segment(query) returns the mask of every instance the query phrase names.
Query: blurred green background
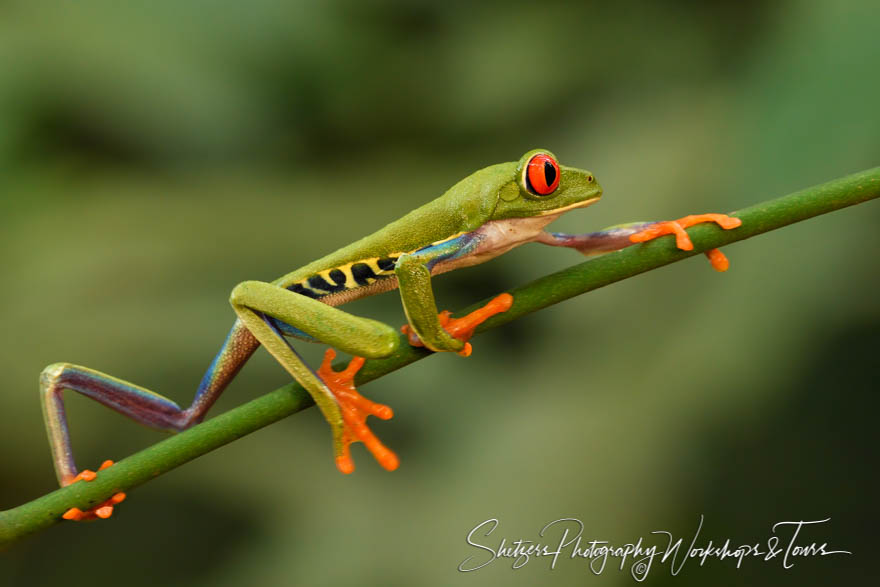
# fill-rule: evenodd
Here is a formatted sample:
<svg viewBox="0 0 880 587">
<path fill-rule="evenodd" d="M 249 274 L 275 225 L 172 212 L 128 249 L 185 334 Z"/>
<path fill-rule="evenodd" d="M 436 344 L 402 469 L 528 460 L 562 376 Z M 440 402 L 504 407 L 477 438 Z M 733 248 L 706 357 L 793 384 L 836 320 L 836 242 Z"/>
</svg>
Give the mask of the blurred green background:
<svg viewBox="0 0 880 587">
<path fill-rule="evenodd" d="M 56 487 L 37 396 L 37 375 L 50 362 L 70 360 L 155 389 L 186 405 L 234 317 L 226 299 L 233 285 L 245 279 L 269 280 L 366 234 L 432 198 L 475 169 L 547 146 L 566 164 L 593 170 L 607 191 L 600 205 L 562 219 L 555 228 L 578 233 L 621 222 L 736 209 L 880 163 L 878 4 L 872 0 L 706 3 L 687 0 L 604 2 L 329 1 L 328 2 L 4 2 L 0 7 L 0 368 L 0 508 L 14 507 Z M 297 415 L 138 488 L 109 522 L 59 525 L 0 554 L 1 585 L 431 585 L 632 584 L 632 578 L 612 566 L 596 577 L 581 560 L 534 560 L 518 571 L 505 559 L 469 575 L 455 570 L 466 557 L 486 554 L 464 543 L 468 530 L 493 517 L 501 526 L 484 543 L 537 538 L 543 524 L 567 516 L 584 521 L 585 537 L 623 544 L 665 529 L 688 540 L 705 514 L 702 542 L 765 543 L 776 521 L 833 519 L 802 537 L 855 554 L 802 559 L 786 571 L 778 561 L 690 562 L 673 578 L 668 565 L 654 565 L 648 584 L 858 584 L 876 573 L 877 523 L 878 263 L 880 206 L 874 201 L 726 248 L 733 268 L 721 276 L 700 257 L 583 296 L 477 338 L 473 357 L 435 356 L 364 387 L 366 395 L 394 406 L 395 418 L 373 428 L 402 457 L 401 469 L 388 475 L 358 446 L 356 473 L 346 478 L 334 470 L 327 427 L 314 409 Z M 441 305 L 454 308 L 582 260 L 576 253 L 534 245 L 435 281 Z M 70 393 L 68 403 L 78 461 L 84 467 L 123 457 L 163 437 Z M 216 413 L 285 384 L 289 378 L 261 351 L 215 407 Z M 405 320 L 395 294 L 354 303 L 350 310 L 398 324 Z"/>
</svg>

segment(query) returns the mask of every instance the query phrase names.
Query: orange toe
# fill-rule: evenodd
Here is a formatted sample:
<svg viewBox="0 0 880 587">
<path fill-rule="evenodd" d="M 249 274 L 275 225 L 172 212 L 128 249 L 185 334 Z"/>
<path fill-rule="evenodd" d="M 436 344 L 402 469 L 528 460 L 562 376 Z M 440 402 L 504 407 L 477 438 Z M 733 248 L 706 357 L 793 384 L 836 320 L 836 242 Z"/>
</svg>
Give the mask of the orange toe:
<svg viewBox="0 0 880 587">
<path fill-rule="evenodd" d="M 706 257 L 709 259 L 710 263 L 715 270 L 721 272 L 727 271 L 729 267 L 729 261 L 725 255 L 718 249 L 711 249 L 705 252 Z"/>
<path fill-rule="evenodd" d="M 94 480 L 97 476 L 95 472 L 87 469 L 82 471 L 74 477 L 71 483 L 76 482 L 81 480 L 90 481 Z"/>
<path fill-rule="evenodd" d="M 82 521 L 85 517 L 85 513 L 78 508 L 74 507 L 66 511 L 61 517 L 68 520 L 77 521 Z"/>
<path fill-rule="evenodd" d="M 95 509 L 95 514 L 98 518 L 105 519 L 109 518 L 113 512 L 113 505 L 109 505 L 101 507 Z"/>
</svg>

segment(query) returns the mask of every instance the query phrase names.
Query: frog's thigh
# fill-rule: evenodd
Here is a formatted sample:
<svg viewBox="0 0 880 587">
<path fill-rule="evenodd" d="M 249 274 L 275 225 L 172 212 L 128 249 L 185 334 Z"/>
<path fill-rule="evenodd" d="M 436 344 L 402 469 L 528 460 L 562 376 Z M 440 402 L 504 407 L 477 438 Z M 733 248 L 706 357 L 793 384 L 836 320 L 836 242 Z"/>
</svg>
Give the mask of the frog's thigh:
<svg viewBox="0 0 880 587">
<path fill-rule="evenodd" d="M 378 321 L 355 316 L 319 301 L 266 282 L 248 281 L 238 284 L 232 291 L 230 301 L 234 307 L 244 307 L 280 320 L 309 335 L 319 341 L 353 355 L 369 358 L 387 357 L 398 347 L 399 335 L 394 328 Z"/>
</svg>

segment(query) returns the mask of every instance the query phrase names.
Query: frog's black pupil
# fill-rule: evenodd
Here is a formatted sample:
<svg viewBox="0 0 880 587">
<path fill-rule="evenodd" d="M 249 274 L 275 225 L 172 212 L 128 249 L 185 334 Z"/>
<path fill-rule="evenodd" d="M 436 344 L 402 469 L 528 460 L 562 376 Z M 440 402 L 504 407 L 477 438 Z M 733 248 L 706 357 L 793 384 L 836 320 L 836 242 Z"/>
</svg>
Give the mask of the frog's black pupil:
<svg viewBox="0 0 880 587">
<path fill-rule="evenodd" d="M 557 172 L 555 166 L 549 161 L 545 160 L 544 164 L 544 168 L 546 183 L 548 187 L 553 185 L 556 178 Z"/>
</svg>

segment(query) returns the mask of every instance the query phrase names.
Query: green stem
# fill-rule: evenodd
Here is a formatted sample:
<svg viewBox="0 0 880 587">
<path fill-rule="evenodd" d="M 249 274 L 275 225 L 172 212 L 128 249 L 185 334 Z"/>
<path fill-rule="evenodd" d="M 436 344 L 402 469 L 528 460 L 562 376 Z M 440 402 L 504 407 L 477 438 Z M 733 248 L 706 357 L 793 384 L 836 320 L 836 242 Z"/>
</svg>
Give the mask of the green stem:
<svg viewBox="0 0 880 587">
<path fill-rule="evenodd" d="M 519 317 L 572 297 L 661 266 L 818 215 L 880 197 L 880 166 L 732 213 L 742 219 L 742 227 L 726 231 L 710 224 L 698 225 L 688 230 L 695 246 L 691 252 L 675 249 L 672 237 L 666 237 L 597 258 L 544 277 L 521 287 L 510 290 L 515 302 L 511 309 L 488 320 L 478 328 L 478 332 L 499 326 Z M 58 523 L 63 512 L 72 507 L 89 508 L 119 491 L 126 491 L 245 435 L 313 405 L 310 397 L 298 384 L 290 384 L 158 443 L 123 460 L 98 475 L 97 480 L 72 484 L 17 507 L 0 513 L 0 550 L 25 536 Z M 369 361 L 358 375 L 357 382 L 362 384 L 430 355 L 428 351 L 412 347 L 402 338 L 398 351 L 387 359 Z M 466 312 L 482 305 L 484 301 L 462 311 Z"/>
</svg>

